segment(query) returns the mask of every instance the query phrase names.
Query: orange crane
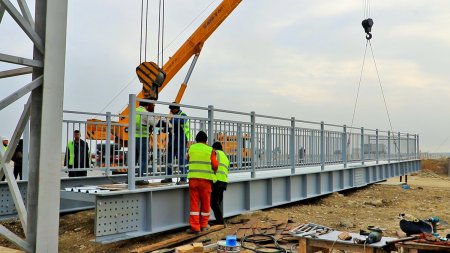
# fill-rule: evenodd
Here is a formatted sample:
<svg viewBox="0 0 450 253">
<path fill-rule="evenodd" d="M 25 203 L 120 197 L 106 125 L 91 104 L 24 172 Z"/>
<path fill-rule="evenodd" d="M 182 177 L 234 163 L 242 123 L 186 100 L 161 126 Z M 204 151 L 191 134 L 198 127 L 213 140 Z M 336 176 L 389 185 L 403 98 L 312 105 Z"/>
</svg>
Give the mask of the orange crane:
<svg viewBox="0 0 450 253">
<path fill-rule="evenodd" d="M 154 62 L 144 62 L 137 67 L 136 71 L 139 78 L 143 85 L 143 89 L 136 97 L 157 100 L 159 94 L 168 84 L 171 80 L 187 62 L 193 56 L 193 60 L 187 75 L 184 81 L 181 85 L 175 100 L 176 104 L 180 102 L 186 89 L 188 80 L 198 58 L 204 43 L 210 36 L 243 0 L 223 0 L 203 22 L 164 65 L 161 69 Z M 95 124 L 102 121 L 95 119 L 88 120 L 86 139 L 106 140 L 107 136 L 106 129 L 104 125 Z M 110 138 L 119 141 L 128 141 L 127 127 L 119 126 L 113 127 L 111 132 L 116 134 L 110 134 Z M 129 107 L 126 107 L 120 114 L 118 124 L 128 124 Z M 89 124 L 91 121 L 93 124 Z"/>
</svg>

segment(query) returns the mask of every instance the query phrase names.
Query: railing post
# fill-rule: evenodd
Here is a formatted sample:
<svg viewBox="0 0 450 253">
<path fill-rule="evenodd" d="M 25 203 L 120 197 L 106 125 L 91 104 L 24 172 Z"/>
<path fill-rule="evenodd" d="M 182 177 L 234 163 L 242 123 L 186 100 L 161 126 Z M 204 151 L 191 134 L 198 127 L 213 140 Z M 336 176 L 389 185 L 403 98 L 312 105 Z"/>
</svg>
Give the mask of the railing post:
<svg viewBox="0 0 450 253">
<path fill-rule="evenodd" d="M 419 136 L 418 134 L 414 135 L 416 136 L 416 159 L 420 159 L 420 151 L 419 140 Z"/>
<path fill-rule="evenodd" d="M 376 152 L 375 156 L 376 154 L 375 160 L 376 158 L 376 164 L 379 164 L 379 151 L 380 153 L 379 146 L 379 131 L 380 130 L 376 129 Z"/>
<path fill-rule="evenodd" d="M 106 130 L 106 134 L 105 139 L 106 137 L 105 158 L 105 162 L 106 170 L 105 172 L 106 176 L 110 176 L 110 165 L 111 167 L 110 160 L 111 156 L 110 152 L 111 148 L 110 144 L 111 126 L 111 112 L 107 112 L 106 115 L 106 125 L 107 123 Z"/>
<path fill-rule="evenodd" d="M 242 169 L 242 165 L 243 143 L 242 124 L 240 123 L 238 123 L 237 134 L 237 150 L 236 159 L 237 167 L 238 169 Z"/>
<path fill-rule="evenodd" d="M 387 149 L 388 155 L 388 163 L 392 162 L 391 161 L 391 133 L 392 132 L 388 131 L 388 151 Z"/>
<path fill-rule="evenodd" d="M 23 152 L 22 165 L 23 163 L 22 172 L 22 180 L 28 180 L 29 176 L 29 161 L 30 133 L 30 121 L 29 118 L 23 132 Z"/>
<path fill-rule="evenodd" d="M 401 134 L 402 133 L 398 132 L 398 145 L 397 143 L 398 149 L 398 155 L 397 160 L 400 161 L 402 156 L 401 153 Z"/>
<path fill-rule="evenodd" d="M 407 133 L 407 143 L 406 141 L 407 145 L 406 148 L 407 156 L 406 154 L 408 161 L 410 159 L 409 144 L 409 133 Z"/>
<path fill-rule="evenodd" d="M 266 145 L 265 155 L 266 161 L 267 166 L 272 166 L 272 134 L 271 127 L 269 126 L 267 126 L 267 130 Z"/>
<path fill-rule="evenodd" d="M 152 176 L 155 176 L 157 173 L 157 165 L 158 147 L 157 148 L 158 140 L 158 135 L 156 129 L 156 127 L 153 127 L 153 131 L 152 132 L 153 136 L 152 147 Z"/>
<path fill-rule="evenodd" d="M 255 155 L 256 149 L 255 151 L 256 145 L 256 124 L 255 113 L 253 110 L 251 113 L 251 153 L 251 177 L 254 178 L 255 176 L 255 169 L 256 171 L 255 162 Z"/>
<path fill-rule="evenodd" d="M 322 120 L 321 124 L 320 141 L 320 158 L 321 170 L 324 170 L 325 168 L 325 134 L 324 127 L 324 123 Z"/>
<path fill-rule="evenodd" d="M 347 136 L 347 128 L 345 124 L 343 127 L 342 145 L 342 159 L 344 166 L 344 168 L 347 168 Z"/>
<path fill-rule="evenodd" d="M 290 146 L 290 154 L 291 170 L 291 174 L 295 174 L 295 170 L 296 166 L 295 161 L 295 117 L 291 117 L 291 127 Z"/>
<path fill-rule="evenodd" d="M 364 152 L 365 154 L 364 145 L 364 127 L 361 127 L 361 148 L 360 146 L 361 154 L 361 160 L 363 166 L 365 163 L 365 159 Z"/>
<path fill-rule="evenodd" d="M 128 137 L 128 189 L 130 190 L 134 190 L 135 188 L 135 172 L 136 166 L 135 159 L 136 145 L 135 141 L 136 123 L 136 97 L 134 94 L 130 94 L 129 97 L 129 114 Z"/>
<path fill-rule="evenodd" d="M 214 106 L 210 105 L 208 107 L 208 143 L 211 147 L 214 141 Z"/>
</svg>

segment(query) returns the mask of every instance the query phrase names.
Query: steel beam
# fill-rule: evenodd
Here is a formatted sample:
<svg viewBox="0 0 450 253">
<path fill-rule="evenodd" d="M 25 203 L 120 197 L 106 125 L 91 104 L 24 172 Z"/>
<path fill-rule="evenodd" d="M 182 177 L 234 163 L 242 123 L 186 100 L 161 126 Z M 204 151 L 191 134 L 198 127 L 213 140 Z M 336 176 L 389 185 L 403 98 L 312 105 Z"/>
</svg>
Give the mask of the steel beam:
<svg viewBox="0 0 450 253">
<path fill-rule="evenodd" d="M 35 60 L 14 56 L 1 53 L 0 54 L 0 61 L 6 62 L 9 63 L 22 65 L 32 67 L 37 67 L 42 68 L 43 66 L 43 62 L 38 60 Z"/>
<path fill-rule="evenodd" d="M 3 5 L 0 4 L 0 25 L 5 12 L 5 7 L 4 9 Z"/>
<path fill-rule="evenodd" d="M 36 33 L 32 27 L 28 22 L 18 11 L 14 6 L 9 0 L 0 0 L 0 2 L 5 8 L 12 17 L 22 29 L 26 34 L 33 42 L 37 49 L 42 53 L 44 52 L 44 46 L 43 39 Z M 48 12 L 47 15 L 49 14 Z"/>
<path fill-rule="evenodd" d="M 50 46 L 45 50 L 44 71 L 45 78 L 43 86 L 41 124 L 41 140 L 39 144 L 40 153 L 39 164 L 38 198 L 37 215 L 36 239 L 35 252 L 58 252 L 59 220 L 60 194 L 60 177 L 59 173 L 54 173 L 56 168 L 60 168 L 61 160 L 60 156 L 62 148 L 62 135 L 57 133 L 62 133 L 63 107 L 65 66 L 66 44 L 67 10 L 68 0 L 46 0 L 45 37 L 45 44 Z"/>
<path fill-rule="evenodd" d="M 23 16 L 28 23 L 34 31 L 35 26 L 33 18 L 27 4 L 25 0 L 17 0 Z"/>
<path fill-rule="evenodd" d="M 15 130 L 13 134 L 13 137 L 11 138 L 10 147 L 16 147 L 22 134 L 24 129 L 27 124 L 30 114 L 30 99 L 29 99 L 20 118 Z M 12 157 L 15 150 L 15 148 L 11 148 L 6 151 L 4 155 L 0 155 L 1 160 L 3 161 L 3 164 L 8 163 L 9 163 Z M 3 172 L 0 166 L 0 178 L 3 177 Z"/>
<path fill-rule="evenodd" d="M 22 97 L 31 91 L 32 91 L 38 87 L 42 84 L 43 78 L 41 75 L 39 78 L 35 79 L 31 82 L 18 90 L 9 96 L 0 101 L 0 110 L 4 109 L 6 107 Z"/>
<path fill-rule="evenodd" d="M 361 187 L 381 181 L 399 174 L 398 168 L 404 169 L 411 168 L 409 172 L 419 171 L 420 160 L 410 160 L 391 163 L 376 164 L 375 162 L 368 162 L 364 165 L 353 163 L 356 167 L 344 168 L 331 165 L 327 165 L 324 171 L 320 165 L 313 168 L 304 168 L 295 174 L 291 174 L 290 168 L 259 172 L 253 179 L 247 171 L 245 176 L 236 173 L 230 174 L 230 179 L 227 190 L 224 196 L 224 216 L 228 217 L 241 214 L 250 211 L 263 209 L 321 196 L 334 192 Z M 107 243 L 152 234 L 177 228 L 188 226 L 189 191 L 187 185 L 108 192 L 95 194 L 97 211 L 95 225 L 96 242 Z M 391 176 L 380 172 L 386 168 L 392 171 Z M 167 210 L 173 210 L 169 214 Z"/>
<path fill-rule="evenodd" d="M 31 67 L 22 67 L 24 68 L 19 68 L 10 70 L 2 71 L 0 73 L 0 79 L 5 78 L 17 76 L 21 75 L 30 74 L 33 72 L 33 68 Z"/>
<path fill-rule="evenodd" d="M 13 167 L 9 164 L 4 163 L 3 166 L 3 170 L 1 171 L 5 172 L 6 179 L 15 205 L 22 225 L 25 236 L 27 235 L 27 211 L 25 208 L 25 206 L 18 187 L 17 182 L 14 177 L 13 171 Z"/>
<path fill-rule="evenodd" d="M 0 234 L 1 234 L 7 238 L 10 241 L 19 247 L 27 251 L 27 252 L 31 252 L 31 248 L 29 244 L 21 238 L 12 232 L 2 225 L 0 225 Z"/>
</svg>

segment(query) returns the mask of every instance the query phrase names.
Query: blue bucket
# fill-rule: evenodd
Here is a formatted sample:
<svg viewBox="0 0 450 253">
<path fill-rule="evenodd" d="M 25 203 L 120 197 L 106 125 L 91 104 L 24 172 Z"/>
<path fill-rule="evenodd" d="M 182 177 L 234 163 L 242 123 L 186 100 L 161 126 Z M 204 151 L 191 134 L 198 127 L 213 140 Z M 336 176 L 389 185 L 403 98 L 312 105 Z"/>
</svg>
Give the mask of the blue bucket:
<svg viewBox="0 0 450 253">
<path fill-rule="evenodd" d="M 230 235 L 226 236 L 226 246 L 228 247 L 232 247 L 237 246 L 237 239 L 235 235 Z"/>
</svg>

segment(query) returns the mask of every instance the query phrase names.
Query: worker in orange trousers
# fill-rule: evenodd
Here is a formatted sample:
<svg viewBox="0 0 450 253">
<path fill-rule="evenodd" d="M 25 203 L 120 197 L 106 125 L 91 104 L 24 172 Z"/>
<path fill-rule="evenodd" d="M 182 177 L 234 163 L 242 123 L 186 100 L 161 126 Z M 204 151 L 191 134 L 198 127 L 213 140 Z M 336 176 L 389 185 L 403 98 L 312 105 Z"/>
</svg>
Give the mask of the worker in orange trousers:
<svg viewBox="0 0 450 253">
<path fill-rule="evenodd" d="M 188 174 L 190 199 L 190 219 L 189 217 L 190 228 L 185 232 L 192 233 L 196 233 L 207 230 L 209 227 L 208 223 L 210 215 L 210 198 L 212 190 L 212 184 L 216 182 L 216 173 L 218 166 L 216 154 L 212 147 L 207 144 L 207 134 L 201 130 L 196 136 L 196 143 L 190 146 L 188 152 L 189 170 Z"/>
</svg>

